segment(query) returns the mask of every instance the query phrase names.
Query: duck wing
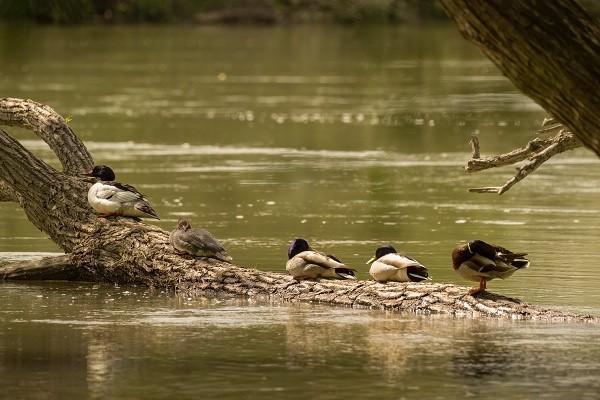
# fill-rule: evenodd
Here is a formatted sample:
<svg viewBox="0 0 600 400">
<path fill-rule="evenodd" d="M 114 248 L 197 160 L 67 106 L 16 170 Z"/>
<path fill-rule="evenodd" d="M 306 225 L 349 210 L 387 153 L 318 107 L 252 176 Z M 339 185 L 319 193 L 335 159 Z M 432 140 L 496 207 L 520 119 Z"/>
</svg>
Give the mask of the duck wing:
<svg viewBox="0 0 600 400">
<path fill-rule="evenodd" d="M 103 199 L 121 203 L 134 202 L 143 199 L 143 195 L 136 190 L 133 186 L 116 182 L 113 182 L 109 184 L 103 184 L 96 193 L 96 197 Z"/>
<path fill-rule="evenodd" d="M 199 249 L 206 249 L 218 254 L 220 252 L 225 251 L 225 250 L 217 240 L 207 231 L 203 229 L 192 229 L 181 233 L 180 239 Z"/>
<path fill-rule="evenodd" d="M 115 182 L 114 185 L 118 190 L 117 199 L 124 202 L 131 201 L 136 201 L 141 200 L 146 201 L 146 200 L 143 194 L 139 192 L 136 188 L 131 185 L 123 183 Z"/>
<path fill-rule="evenodd" d="M 515 253 L 507 249 L 497 245 L 493 245 L 496 252 L 496 260 L 510 265 L 515 268 L 526 268 L 529 264 L 529 260 L 524 256 L 527 256 L 527 253 Z"/>
<path fill-rule="evenodd" d="M 514 267 L 499 260 L 497 261 L 484 256 L 478 253 L 473 256 L 462 264 L 472 270 L 473 272 L 493 277 L 499 274 L 503 274 L 512 271 L 514 271 Z"/>
<path fill-rule="evenodd" d="M 379 258 L 377 261 L 391 267 L 396 269 L 400 269 L 407 268 L 413 266 L 419 266 L 424 267 L 423 265 L 413 258 L 402 255 L 395 253 L 389 253 Z"/>
<path fill-rule="evenodd" d="M 468 248 L 471 253 L 475 255 L 480 255 L 490 260 L 494 260 L 498 252 L 499 247 L 485 242 L 480 240 L 474 240 L 468 243 Z"/>
<path fill-rule="evenodd" d="M 317 265 L 323 268 L 328 269 L 346 269 L 351 271 L 355 270 L 331 257 L 323 253 L 316 251 L 304 251 L 296 256 L 303 259 L 306 263 L 311 264 Z"/>
</svg>

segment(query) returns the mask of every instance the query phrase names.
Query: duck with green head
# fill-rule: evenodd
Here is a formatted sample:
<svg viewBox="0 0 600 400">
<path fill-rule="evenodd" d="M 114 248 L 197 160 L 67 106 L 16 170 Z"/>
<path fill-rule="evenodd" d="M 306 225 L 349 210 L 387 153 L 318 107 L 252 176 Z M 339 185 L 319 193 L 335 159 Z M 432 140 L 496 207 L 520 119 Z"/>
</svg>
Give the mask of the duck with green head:
<svg viewBox="0 0 600 400">
<path fill-rule="evenodd" d="M 472 295 L 486 291 L 487 281 L 497 278 L 505 279 L 511 276 L 515 271 L 527 268 L 531 262 L 525 257 L 528 253 L 515 253 L 502 247 L 479 240 L 474 240 L 467 243 L 457 245 L 452 252 L 452 260 L 454 270 L 465 279 L 473 281 L 479 282 L 479 288 L 474 288 L 468 292 Z"/>
<path fill-rule="evenodd" d="M 317 251 L 311 248 L 306 240 L 301 238 L 297 238 L 292 241 L 288 249 L 288 260 L 286 264 L 286 269 L 291 276 L 297 280 L 324 278 L 335 279 L 356 279 L 355 274 L 355 270 L 344 264 L 334 256 Z"/>
<path fill-rule="evenodd" d="M 378 247 L 375 252 L 375 256 L 365 263 L 368 264 L 372 263 L 370 268 L 369 273 L 376 281 L 381 282 L 395 281 L 398 282 L 419 282 L 430 279 L 427 268 L 415 259 L 405 255 L 399 254 L 391 244 L 387 244 Z"/>
</svg>

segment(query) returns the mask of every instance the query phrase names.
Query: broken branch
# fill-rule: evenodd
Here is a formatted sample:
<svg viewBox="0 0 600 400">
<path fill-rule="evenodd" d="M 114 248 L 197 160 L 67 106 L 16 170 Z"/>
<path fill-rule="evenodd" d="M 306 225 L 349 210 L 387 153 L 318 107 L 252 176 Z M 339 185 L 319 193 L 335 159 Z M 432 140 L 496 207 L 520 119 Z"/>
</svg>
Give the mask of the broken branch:
<svg viewBox="0 0 600 400">
<path fill-rule="evenodd" d="M 580 147 L 581 143 L 574 135 L 566 130 L 561 124 L 557 126 L 562 128 L 558 134 L 550 138 L 536 138 L 532 140 L 525 146 L 500 155 L 480 158 L 479 151 L 479 140 L 475 137 L 471 137 L 471 143 L 473 154 L 471 159 L 467 161 L 465 168 L 465 172 L 474 172 L 492 168 L 509 165 L 526 160 L 530 160 L 517 169 L 517 173 L 502 186 L 470 188 L 468 192 L 481 193 L 496 193 L 500 195 L 504 193 L 517 183 L 533 172 L 546 161 L 557 154 Z M 544 124 L 552 123 L 550 127 L 540 131 L 546 132 L 557 129 L 553 119 L 548 120 L 544 120 Z"/>
</svg>

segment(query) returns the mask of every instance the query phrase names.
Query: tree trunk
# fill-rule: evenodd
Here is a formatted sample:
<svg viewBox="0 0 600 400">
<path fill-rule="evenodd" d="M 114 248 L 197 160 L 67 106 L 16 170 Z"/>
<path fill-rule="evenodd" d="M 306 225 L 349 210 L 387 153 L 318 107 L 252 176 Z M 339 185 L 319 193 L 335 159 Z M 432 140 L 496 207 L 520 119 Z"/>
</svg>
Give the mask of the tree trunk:
<svg viewBox="0 0 600 400">
<path fill-rule="evenodd" d="M 87 203 L 87 192 L 92 183 L 77 174 L 91 168 L 93 161 L 85 147 L 60 116 L 48 107 L 26 100 L 0 98 L 0 123 L 29 127 L 51 146 L 64 167 L 65 172 L 59 172 L 38 159 L 5 132 L 0 129 L 0 181 L 9 201 L 18 200 L 31 222 L 45 233 L 65 251 L 66 255 L 29 263 L 11 263 L 0 267 L 0 275 L 11 279 L 43 278 L 82 279 L 123 283 L 132 283 L 184 291 L 191 294 L 235 295 L 276 299 L 287 301 L 319 302 L 355 307 L 369 307 L 389 310 L 428 313 L 441 313 L 473 317 L 480 316 L 520 319 L 555 319 L 579 321 L 598 321 L 594 317 L 569 313 L 527 305 L 517 300 L 489 293 L 476 298 L 466 294 L 469 289 L 449 284 L 379 283 L 372 281 L 311 281 L 297 282 L 287 275 L 243 268 L 212 259 L 198 258 L 178 253 L 168 242 L 168 231 L 128 218 L 115 217 L 98 219 Z"/>
<path fill-rule="evenodd" d="M 600 86 L 600 26 L 597 19 L 591 16 L 574 0 L 554 0 L 550 1 L 534 0 L 511 1 L 495 0 L 440 0 L 448 15 L 455 20 L 463 36 L 477 45 L 515 85 L 520 90 L 538 103 L 549 113 L 570 129 L 584 144 L 600 156 L 600 96 L 597 91 Z"/>
</svg>

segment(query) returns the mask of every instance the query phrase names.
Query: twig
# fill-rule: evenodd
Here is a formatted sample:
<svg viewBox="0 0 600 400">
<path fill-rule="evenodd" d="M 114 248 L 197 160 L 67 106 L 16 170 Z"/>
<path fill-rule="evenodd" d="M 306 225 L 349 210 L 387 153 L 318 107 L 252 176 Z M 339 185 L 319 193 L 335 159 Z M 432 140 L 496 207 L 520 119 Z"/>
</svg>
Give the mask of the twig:
<svg viewBox="0 0 600 400">
<path fill-rule="evenodd" d="M 470 188 L 468 192 L 481 193 L 496 193 L 500 195 L 504 193 L 517 183 L 536 170 L 542 164 L 555 155 L 582 146 L 576 137 L 565 129 L 563 125 L 558 124 L 552 119 L 545 119 L 542 125 L 552 125 L 540 131 L 547 132 L 560 128 L 560 132 L 553 137 L 544 139 L 540 138 L 536 138 L 530 141 L 525 147 L 519 148 L 507 153 L 490 157 L 480 158 L 479 151 L 479 142 L 477 138 L 472 136 L 471 143 L 473 155 L 465 167 L 466 172 L 474 172 L 496 167 L 508 165 L 525 160 L 530 160 L 517 169 L 517 173 L 502 186 L 490 187 Z"/>
<path fill-rule="evenodd" d="M 479 139 L 476 133 L 475 133 L 471 135 L 471 137 L 470 142 L 472 150 L 472 159 L 479 159 L 480 157 L 480 148 Z"/>
<path fill-rule="evenodd" d="M 465 167 L 466 172 L 474 172 L 496 167 L 514 164 L 515 163 L 526 159 L 551 145 L 555 138 L 541 139 L 543 138 L 536 138 L 532 140 L 524 147 L 516 149 L 504 154 L 482 158 L 473 158 L 468 161 Z"/>
</svg>

